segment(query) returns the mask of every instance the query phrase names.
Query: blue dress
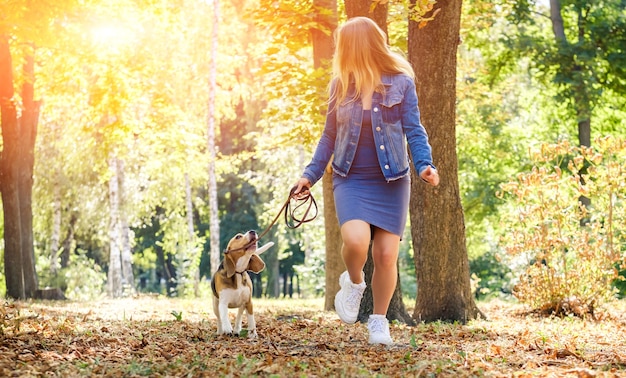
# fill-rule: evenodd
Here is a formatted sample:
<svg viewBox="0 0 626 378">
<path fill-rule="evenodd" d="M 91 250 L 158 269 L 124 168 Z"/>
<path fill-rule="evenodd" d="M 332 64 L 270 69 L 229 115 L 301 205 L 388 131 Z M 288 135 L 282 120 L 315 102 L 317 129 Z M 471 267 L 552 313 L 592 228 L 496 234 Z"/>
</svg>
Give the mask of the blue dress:
<svg viewBox="0 0 626 378">
<path fill-rule="evenodd" d="M 361 131 L 355 157 L 347 176 L 343 177 L 333 173 L 333 185 L 335 205 L 338 219 L 340 226 L 350 220 L 360 220 L 364 221 L 372 226 L 380 228 L 402 237 L 406 224 L 410 193 L 410 176 L 407 175 L 397 180 L 387 182 L 383 176 L 377 156 L 372 127 L 370 110 L 364 110 Z"/>
</svg>

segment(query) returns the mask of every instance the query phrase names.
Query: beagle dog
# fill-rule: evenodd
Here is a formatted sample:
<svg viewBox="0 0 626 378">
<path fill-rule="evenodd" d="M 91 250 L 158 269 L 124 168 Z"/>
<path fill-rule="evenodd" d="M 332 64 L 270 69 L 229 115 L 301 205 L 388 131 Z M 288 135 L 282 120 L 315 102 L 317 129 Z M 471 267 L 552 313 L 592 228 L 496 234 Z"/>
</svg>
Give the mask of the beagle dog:
<svg viewBox="0 0 626 378">
<path fill-rule="evenodd" d="M 239 335 L 242 327 L 242 318 L 244 309 L 247 313 L 248 327 L 248 338 L 257 338 L 256 325 L 253 312 L 252 299 L 252 283 L 247 271 L 258 273 L 265 269 L 265 262 L 258 256 L 275 244 L 270 242 L 257 249 L 258 235 L 253 229 L 243 234 L 239 233 L 230 240 L 224 255 L 224 259 L 210 281 L 213 293 L 213 309 L 217 319 L 217 335 L 232 334 Z M 228 315 L 228 308 L 237 308 L 238 310 L 233 330 Z"/>
</svg>

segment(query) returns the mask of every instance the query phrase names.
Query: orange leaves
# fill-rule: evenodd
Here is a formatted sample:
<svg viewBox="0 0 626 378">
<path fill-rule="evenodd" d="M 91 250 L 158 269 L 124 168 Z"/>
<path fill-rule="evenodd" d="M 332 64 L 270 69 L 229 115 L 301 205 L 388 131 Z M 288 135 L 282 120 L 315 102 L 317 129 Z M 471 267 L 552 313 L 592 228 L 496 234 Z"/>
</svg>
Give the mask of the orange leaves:
<svg viewBox="0 0 626 378">
<path fill-rule="evenodd" d="M 603 372 L 623 373 L 626 368 L 626 327 L 622 320 L 626 317 L 626 304 L 613 308 L 614 314 L 602 322 L 575 319 L 543 318 L 523 313 L 521 306 L 497 301 L 480 305 L 490 321 L 476 320 L 464 325 L 437 322 L 413 327 L 392 323 L 390 329 L 397 344 L 391 347 L 371 346 L 367 343 L 367 327 L 363 324 L 346 325 L 340 322 L 334 313 L 321 311 L 323 300 L 255 300 L 259 339 L 252 341 L 244 337 L 216 336 L 215 318 L 210 312 L 210 299 L 191 300 L 139 297 L 134 299 L 83 303 L 17 303 L 0 306 L 0 311 L 13 319 L 22 314 L 21 330 L 6 327 L 0 339 L 0 376 L 31 376 L 49 375 L 62 376 L 224 376 L 243 377 L 252 376 L 311 377 L 334 376 L 352 377 L 369 376 L 430 376 L 453 377 L 488 376 L 500 377 L 543 376 L 607 376 Z M 186 314 L 180 322 L 171 317 L 172 309 Z"/>
<path fill-rule="evenodd" d="M 532 155 L 533 166 L 530 171 L 519 174 L 514 180 L 501 186 L 506 195 L 499 196 L 508 200 L 509 211 L 503 221 L 510 226 L 501 241 L 502 247 L 511 258 L 517 260 L 519 279 L 514 292 L 516 297 L 533 308 L 549 313 L 584 315 L 594 315 L 594 308 L 613 297 L 611 283 L 617 276 L 614 266 L 621 262 L 616 246 L 626 241 L 622 235 L 613 231 L 626 220 L 626 172 L 624 164 L 626 152 L 624 141 L 614 138 L 599 139 L 596 148 L 576 147 L 566 142 L 542 145 L 539 151 Z M 592 205 L 585 205 L 584 198 Z"/>
</svg>

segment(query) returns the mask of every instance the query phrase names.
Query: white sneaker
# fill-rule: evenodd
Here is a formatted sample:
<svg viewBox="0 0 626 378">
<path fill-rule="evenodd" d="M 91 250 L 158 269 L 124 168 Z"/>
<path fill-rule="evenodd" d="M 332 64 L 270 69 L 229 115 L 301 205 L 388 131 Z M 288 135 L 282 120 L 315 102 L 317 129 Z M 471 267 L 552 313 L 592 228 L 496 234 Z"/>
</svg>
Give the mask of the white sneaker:
<svg viewBox="0 0 626 378">
<path fill-rule="evenodd" d="M 389 323 L 386 317 L 383 315 L 371 314 L 368 321 L 369 339 L 369 344 L 377 344 L 392 345 L 393 341 L 390 335 L 389 328 Z"/>
<path fill-rule="evenodd" d="M 360 305 L 366 285 L 364 278 L 364 273 L 362 273 L 363 277 L 363 281 L 359 284 L 354 284 L 350 279 L 348 272 L 344 270 L 339 279 L 339 283 L 341 288 L 336 295 L 334 303 L 335 303 L 335 310 L 342 321 L 349 324 L 355 323 L 358 317 Z"/>
</svg>

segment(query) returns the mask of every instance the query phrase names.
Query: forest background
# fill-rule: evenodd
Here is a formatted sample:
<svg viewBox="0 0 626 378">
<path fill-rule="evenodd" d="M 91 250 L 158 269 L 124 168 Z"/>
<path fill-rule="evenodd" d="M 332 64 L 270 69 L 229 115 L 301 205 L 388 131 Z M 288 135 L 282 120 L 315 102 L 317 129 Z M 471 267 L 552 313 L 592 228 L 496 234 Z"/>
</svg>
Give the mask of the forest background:
<svg viewBox="0 0 626 378">
<path fill-rule="evenodd" d="M 287 197 L 288 191 L 311 155 L 322 129 L 329 71 L 314 67 L 311 29 L 330 33 L 317 23 L 311 3 L 296 1 L 247 1 L 213 2 L 152 0 L 148 2 L 107 1 L 59 2 L 28 10 L 16 1 L 3 1 L 0 23 L 13 59 L 15 82 L 26 89 L 30 83 L 39 108 L 35 142 L 32 202 L 33 251 L 39 288 L 59 287 L 69 299 L 86 300 L 107 295 L 117 297 L 142 292 L 184 297 L 209 295 L 208 279 L 216 263 L 209 252 L 223 250 L 228 239 L 240 231 L 267 228 Z M 457 69 L 457 141 L 459 192 L 463 204 L 467 250 L 475 297 L 510 296 L 528 275 L 528 267 L 562 260 L 557 273 L 590 272 L 603 283 L 581 290 L 588 306 L 599 296 L 623 296 L 624 225 L 626 104 L 625 2 L 604 1 L 594 5 L 562 0 L 562 16 L 572 43 L 566 51 L 555 40 L 548 2 L 464 1 Z M 324 217 L 322 211 L 315 221 L 292 231 L 279 221 L 267 238 L 277 244 L 264 255 L 268 269 L 255 279 L 257 295 L 269 298 L 324 295 Z M 408 3 L 388 2 L 389 43 L 399 52 L 407 52 Z M 401 276 L 403 295 L 414 299 L 417 291 L 411 233 L 405 232 L 401 250 Z M 3 159 L 11 148 L 3 127 Z M 211 244 L 211 229 L 219 231 L 219 245 Z M 588 224 L 591 232 L 580 238 L 580 224 Z M 0 291 L 6 291 L 6 276 L 0 277 Z M 571 249 L 592 256 L 589 262 Z M 312 193 L 322 199 L 321 184 Z M 22 91 L 13 100 L 27 101 Z"/>
</svg>

